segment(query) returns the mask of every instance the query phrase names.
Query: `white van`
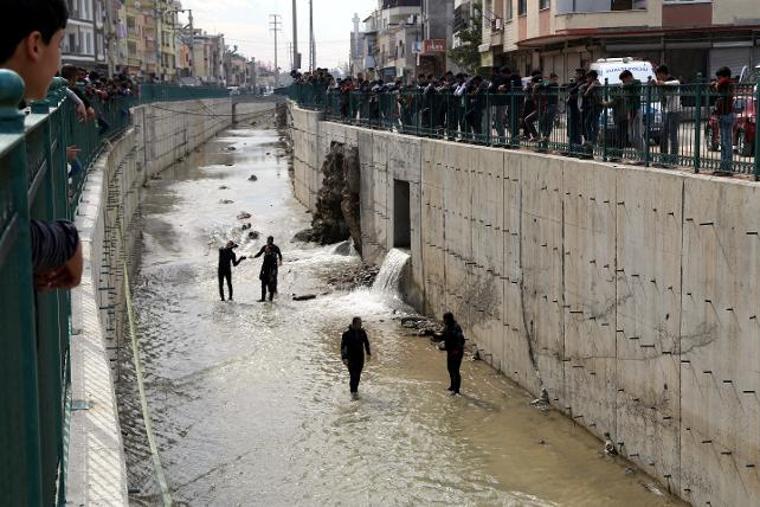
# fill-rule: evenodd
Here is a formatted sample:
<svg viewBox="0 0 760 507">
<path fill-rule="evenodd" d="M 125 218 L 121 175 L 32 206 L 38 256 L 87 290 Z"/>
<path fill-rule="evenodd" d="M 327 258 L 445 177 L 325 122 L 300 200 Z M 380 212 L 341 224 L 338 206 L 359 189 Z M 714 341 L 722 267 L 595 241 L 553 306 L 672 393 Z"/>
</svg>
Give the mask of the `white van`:
<svg viewBox="0 0 760 507">
<path fill-rule="evenodd" d="M 598 73 L 600 82 L 605 85 L 605 80 L 612 85 L 621 83 L 619 76 L 624 70 L 628 70 L 633 74 L 634 78 L 645 84 L 651 79 L 655 79 L 655 70 L 651 62 L 650 62 L 629 57 L 623 58 L 612 58 L 600 59 L 590 65 L 590 70 L 594 70 Z"/>
</svg>

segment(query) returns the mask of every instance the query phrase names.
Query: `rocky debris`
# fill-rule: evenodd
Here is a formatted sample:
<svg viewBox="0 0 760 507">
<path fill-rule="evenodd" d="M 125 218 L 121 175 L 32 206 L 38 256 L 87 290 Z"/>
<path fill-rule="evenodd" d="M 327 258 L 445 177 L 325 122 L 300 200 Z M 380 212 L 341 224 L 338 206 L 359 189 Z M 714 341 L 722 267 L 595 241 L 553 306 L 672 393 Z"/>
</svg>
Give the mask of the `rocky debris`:
<svg viewBox="0 0 760 507">
<path fill-rule="evenodd" d="M 359 196 L 360 170 L 358 148 L 354 147 L 348 147 L 341 143 L 333 142 L 322 167 L 323 179 L 322 186 L 318 192 L 316 210 L 313 216 L 310 234 L 303 231 L 297 237 L 299 241 L 315 242 L 323 245 L 332 244 L 352 239 L 356 250 L 361 255 L 361 233 L 359 207 Z"/>
<path fill-rule="evenodd" d="M 541 397 L 533 400 L 530 403 L 533 407 L 541 411 L 546 411 L 550 409 L 550 405 L 548 391 L 544 388 L 541 392 Z"/>
<path fill-rule="evenodd" d="M 370 287 L 373 283 L 379 271 L 378 267 L 365 264 L 359 264 L 359 265 L 348 267 L 342 270 L 338 273 L 332 273 L 327 277 L 327 282 L 333 289 L 340 290 L 349 291 L 359 287 Z"/>
<path fill-rule="evenodd" d="M 349 256 L 352 254 L 351 243 L 350 241 L 346 241 L 339 244 L 333 251 L 334 254 L 344 256 Z"/>
<path fill-rule="evenodd" d="M 248 179 L 248 181 L 254 182 L 258 181 L 258 177 L 255 175 L 251 175 Z"/>
<path fill-rule="evenodd" d="M 277 129 L 285 129 L 288 125 L 289 113 L 287 105 L 283 102 L 276 105 L 276 117 L 275 121 Z"/>
<path fill-rule="evenodd" d="M 414 330 L 416 336 L 422 336 L 431 337 L 431 341 L 435 342 L 440 341 L 436 335 L 441 329 L 441 325 L 434 320 L 424 316 L 416 315 L 414 316 L 407 316 L 400 319 L 401 326 L 407 329 Z"/>
<path fill-rule="evenodd" d="M 302 295 L 298 295 L 298 296 L 294 294 L 292 297 L 293 301 L 305 301 L 312 300 L 317 298 L 317 296 L 313 294 Z"/>
<path fill-rule="evenodd" d="M 221 205 L 222 204 L 226 204 L 225 205 L 229 204 L 233 204 L 235 202 L 232 200 L 227 199 L 223 199 L 219 201 Z"/>
<path fill-rule="evenodd" d="M 237 215 L 237 219 L 240 220 L 245 220 L 250 218 L 253 216 L 249 213 L 244 211 Z"/>
<path fill-rule="evenodd" d="M 604 448 L 604 453 L 609 456 L 615 456 L 619 454 L 615 445 L 611 439 L 610 433 L 606 432 L 604 434 L 605 439 Z"/>
</svg>

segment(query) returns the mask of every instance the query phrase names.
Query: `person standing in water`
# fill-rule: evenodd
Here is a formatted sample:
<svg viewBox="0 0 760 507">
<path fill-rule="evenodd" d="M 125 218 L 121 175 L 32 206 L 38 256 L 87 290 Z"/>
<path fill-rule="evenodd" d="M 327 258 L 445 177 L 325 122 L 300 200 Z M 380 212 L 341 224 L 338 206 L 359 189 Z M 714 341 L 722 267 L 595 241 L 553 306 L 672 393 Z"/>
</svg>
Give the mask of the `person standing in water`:
<svg viewBox="0 0 760 507">
<path fill-rule="evenodd" d="M 278 266 L 281 266 L 283 258 L 279 247 L 274 244 L 274 238 L 270 235 L 267 239 L 267 243 L 254 258 L 264 257 L 259 278 L 261 282 L 261 298 L 258 302 L 264 302 L 266 299 L 267 288 L 269 292 L 269 301 L 272 301 L 274 296 L 277 292 L 277 288 Z"/>
<path fill-rule="evenodd" d="M 444 331 L 441 333 L 447 353 L 447 366 L 451 382 L 448 389 L 452 395 L 459 394 L 461 386 L 461 378 L 460 369 L 464 354 L 465 337 L 460 326 L 456 321 L 452 313 L 448 312 L 443 315 L 444 325 Z"/>
<path fill-rule="evenodd" d="M 341 357 L 344 364 L 349 369 L 350 379 L 350 390 L 352 397 L 357 398 L 361 374 L 364 366 L 365 358 L 364 353 L 366 349 L 367 358 L 371 358 L 371 352 L 367 334 L 362 325 L 362 320 L 358 317 L 354 317 L 351 325 L 348 330 L 343 333 L 341 343 Z"/>
<path fill-rule="evenodd" d="M 229 300 L 233 301 L 232 270 L 232 266 L 236 267 L 247 257 L 243 256 L 237 259 L 234 249 L 238 246 L 230 240 L 225 247 L 219 249 L 218 279 L 219 285 L 219 290 L 221 301 L 225 301 L 224 285 L 224 281 L 226 278 L 229 294 Z"/>
</svg>

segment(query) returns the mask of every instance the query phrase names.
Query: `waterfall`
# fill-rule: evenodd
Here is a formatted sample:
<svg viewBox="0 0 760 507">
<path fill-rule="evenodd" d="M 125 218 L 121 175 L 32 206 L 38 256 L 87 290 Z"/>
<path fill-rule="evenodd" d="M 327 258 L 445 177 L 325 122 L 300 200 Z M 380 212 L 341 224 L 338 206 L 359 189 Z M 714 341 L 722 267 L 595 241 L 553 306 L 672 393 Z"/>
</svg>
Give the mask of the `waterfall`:
<svg viewBox="0 0 760 507">
<path fill-rule="evenodd" d="M 400 295 L 401 281 L 404 270 L 411 260 L 410 254 L 406 251 L 399 249 L 392 249 L 386 256 L 372 287 L 372 292 L 396 295 Z"/>
</svg>

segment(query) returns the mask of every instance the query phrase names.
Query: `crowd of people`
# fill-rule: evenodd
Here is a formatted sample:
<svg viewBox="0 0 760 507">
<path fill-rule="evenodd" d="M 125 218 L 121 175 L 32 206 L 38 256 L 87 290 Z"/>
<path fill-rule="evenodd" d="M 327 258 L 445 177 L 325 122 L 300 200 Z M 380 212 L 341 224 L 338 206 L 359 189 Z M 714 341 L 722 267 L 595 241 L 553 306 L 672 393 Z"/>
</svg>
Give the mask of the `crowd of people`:
<svg viewBox="0 0 760 507">
<path fill-rule="evenodd" d="M 591 157 L 600 143 L 600 130 L 603 129 L 611 160 L 620 159 L 627 147 L 634 158 L 642 157 L 646 144 L 654 140 L 659 144 L 661 165 L 672 166 L 678 164 L 680 145 L 679 131 L 683 118 L 682 81 L 672 75 L 667 65 L 659 65 L 645 84 L 629 70 L 621 71 L 615 86 L 605 87 L 595 69 L 578 68 L 569 82 L 561 83 L 559 75 L 535 70 L 527 77 L 507 67 L 496 68 L 488 79 L 478 75 L 446 73 L 440 76 L 422 73 L 409 83 L 400 78 L 387 82 L 371 73 L 336 80 L 325 68 L 308 73 L 292 72 L 294 83 L 309 91 L 312 105 L 327 108 L 330 113 L 343 119 L 373 125 L 391 126 L 400 130 L 477 142 L 487 141 L 508 146 L 526 144 L 546 149 L 552 144 L 565 146 L 564 154 Z M 733 146 L 734 86 L 730 68 L 724 67 L 718 70 L 706 93 L 714 95 L 711 113 L 720 118 L 721 171 L 731 171 Z M 661 111 L 661 121 L 656 139 L 651 138 L 645 127 L 647 111 Z M 560 123 L 565 127 L 564 135 L 553 134 Z M 564 122 L 559 121 L 560 113 L 565 113 Z M 644 100 L 652 102 L 644 108 Z"/>
</svg>

